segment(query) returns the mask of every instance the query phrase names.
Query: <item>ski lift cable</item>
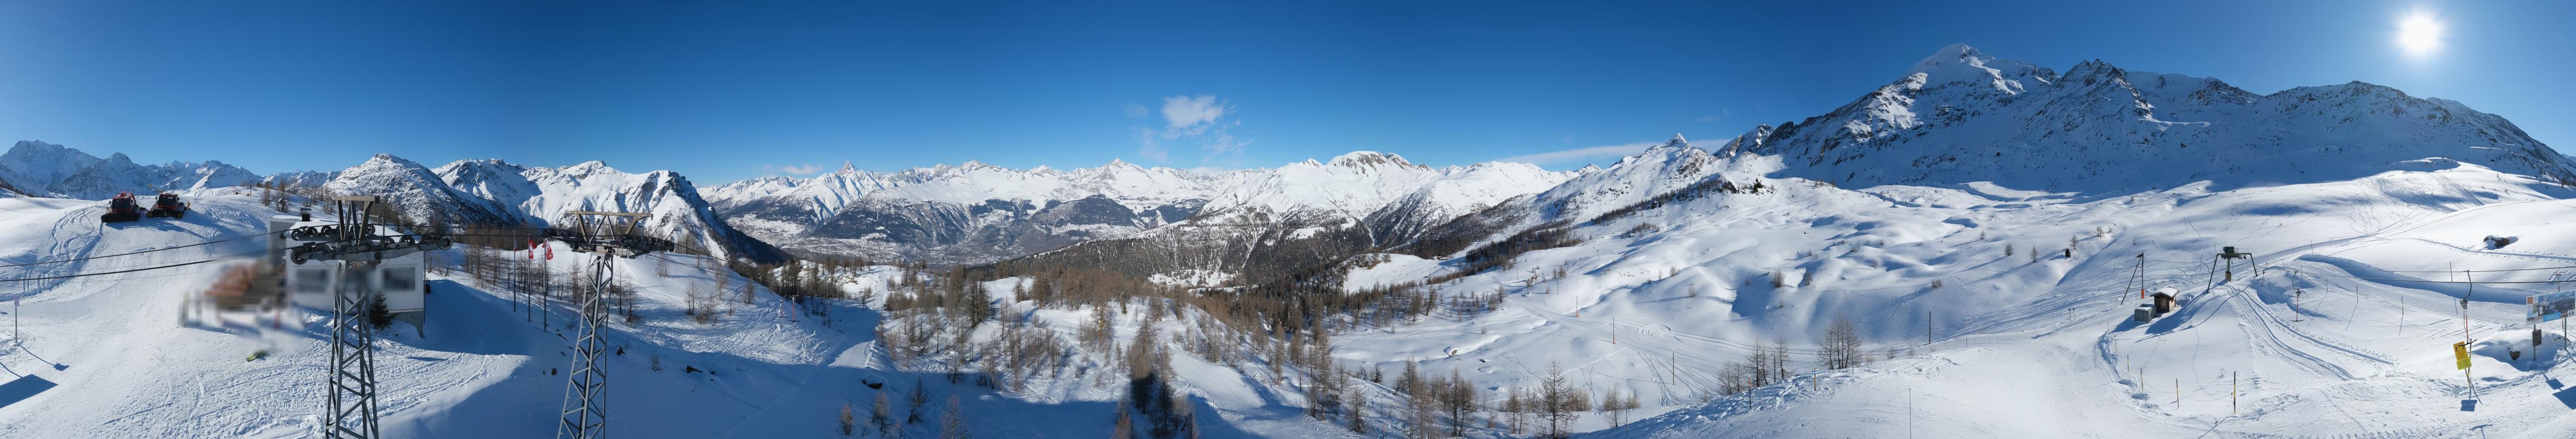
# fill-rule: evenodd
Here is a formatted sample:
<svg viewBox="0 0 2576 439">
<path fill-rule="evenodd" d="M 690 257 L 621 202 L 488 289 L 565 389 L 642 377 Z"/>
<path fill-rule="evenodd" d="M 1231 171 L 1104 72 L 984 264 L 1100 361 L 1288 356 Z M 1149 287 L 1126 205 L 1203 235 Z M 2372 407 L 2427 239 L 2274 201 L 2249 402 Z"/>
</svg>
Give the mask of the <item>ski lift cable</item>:
<svg viewBox="0 0 2576 439">
<path fill-rule="evenodd" d="M 2453 281 L 2377 278 L 2300 271 L 2293 269 L 2288 269 L 2293 273 L 2367 280 L 2394 282 L 2438 283 L 2449 284 L 2548 284 L 2570 282 L 2566 279 L 2539 281 Z"/>
<path fill-rule="evenodd" d="M 173 247 L 168 247 L 124 253 L 57 260 L 22 263 L 7 265 L 0 265 L 0 268 L 6 268 L 80 261 L 113 257 L 126 256 L 210 245 L 220 243 L 267 236 L 277 234 L 282 232 L 270 232 L 251 235 L 247 235 Z"/>
<path fill-rule="evenodd" d="M 126 256 L 197 247 L 256 238 L 269 237 L 294 230 L 308 229 L 328 226 L 310 226 L 305 228 L 291 229 L 287 231 L 269 232 L 240 236 L 184 245 L 151 249 L 117 254 L 90 256 L 76 258 L 0 265 L 0 268 L 8 268 L 71 262 Z M 450 235 L 448 236 L 495 237 L 521 237 L 521 235 Z M 465 227 L 472 228 L 499 229 L 487 227 Z"/>
<path fill-rule="evenodd" d="M 227 256 L 180 263 L 141 268 L 101 272 L 29 278 L 9 279 L 0 279 L 0 282 L 17 282 L 51 280 L 86 277 L 129 273 L 165 269 L 197 265 L 221 261 L 231 258 Z"/>
<path fill-rule="evenodd" d="M 2347 269 L 2347 271 L 2364 271 L 2398 273 L 2457 273 L 2464 270 L 2393 270 L 2371 269 Z M 2504 272 L 2550 270 L 2576 269 L 2576 266 L 2559 266 L 2557 267 L 2549 267 L 2514 269 L 2474 270 L 2480 272 Z"/>
</svg>

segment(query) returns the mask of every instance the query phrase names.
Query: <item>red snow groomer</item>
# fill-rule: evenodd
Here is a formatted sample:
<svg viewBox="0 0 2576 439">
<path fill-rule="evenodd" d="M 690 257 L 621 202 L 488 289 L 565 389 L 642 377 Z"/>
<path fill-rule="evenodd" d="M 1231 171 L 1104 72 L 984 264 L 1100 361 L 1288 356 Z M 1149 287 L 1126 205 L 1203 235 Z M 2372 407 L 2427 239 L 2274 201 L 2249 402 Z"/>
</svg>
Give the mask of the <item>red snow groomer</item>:
<svg viewBox="0 0 2576 439">
<path fill-rule="evenodd" d="M 155 203 L 146 213 L 146 217 L 160 218 L 164 217 L 176 219 L 183 218 L 189 207 L 187 203 L 180 201 L 179 196 L 174 193 L 165 192 L 158 195 Z"/>
<path fill-rule="evenodd" d="M 121 192 L 109 200 L 108 211 L 100 217 L 102 223 L 137 221 L 142 217 L 133 195 L 129 192 Z"/>
</svg>

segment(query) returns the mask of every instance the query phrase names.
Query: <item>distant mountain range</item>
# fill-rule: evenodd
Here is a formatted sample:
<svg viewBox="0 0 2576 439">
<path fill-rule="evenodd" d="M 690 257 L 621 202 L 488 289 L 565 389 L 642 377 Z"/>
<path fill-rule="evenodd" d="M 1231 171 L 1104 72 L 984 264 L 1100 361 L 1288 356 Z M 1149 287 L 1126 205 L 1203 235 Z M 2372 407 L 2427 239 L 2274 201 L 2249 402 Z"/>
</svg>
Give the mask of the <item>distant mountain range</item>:
<svg viewBox="0 0 2576 439">
<path fill-rule="evenodd" d="M 763 178 L 721 186 L 707 191 L 719 213 L 742 222 L 751 234 L 792 249 L 861 255 L 882 260 L 924 260 L 936 263 L 973 264 L 1026 255 L 1092 239 L 1119 237 L 1183 222 L 1269 225 L 1323 221 L 1346 227 L 1370 224 L 1370 229 L 1401 236 L 1512 196 L 1543 189 L 1572 175 L 1525 164 L 1495 163 L 1439 168 L 1413 164 L 1394 154 L 1355 151 L 1324 162 L 1309 160 L 1275 168 L 1209 172 L 1143 167 L 1117 160 L 1095 168 L 1060 170 L 1044 167 L 1016 170 L 975 163 L 879 173 L 846 168 L 811 178 Z"/>
<path fill-rule="evenodd" d="M 120 192 L 149 193 L 166 190 L 184 190 L 235 186 L 270 181 L 309 186 L 320 180 L 319 174 L 303 172 L 261 176 L 239 167 L 215 161 L 197 163 L 181 162 L 153 165 L 139 165 L 120 152 L 103 159 L 72 148 L 32 140 L 18 142 L 0 157 L 0 194 L 89 199 L 104 199 Z"/>
<path fill-rule="evenodd" d="M 809 178 L 764 177 L 702 189 L 674 171 L 627 174 L 596 161 L 558 168 L 521 166 L 497 160 L 466 160 L 432 168 L 385 154 L 339 172 L 293 172 L 262 176 L 218 161 L 140 165 L 117 153 L 105 158 L 38 141 L 20 141 L 0 158 L 0 194 L 97 199 L 122 191 L 188 190 L 261 183 L 388 196 L 407 216 L 489 224 L 552 224 L 564 211 L 611 209 L 655 213 L 654 230 L 732 255 L 775 261 L 786 251 L 969 265 L 1028 256 L 1092 241 L 1198 233 L 1206 245 L 1344 234 L 1343 245 L 1372 249 L 1408 248 L 1428 235 L 1449 243 L 1489 240 L 1551 222 L 1582 221 L 1702 184 L 1723 170 L 1804 179 L 1855 188 L 1889 184 L 1939 186 L 1983 181 L 2018 189 L 2094 192 L 2134 191 L 2209 181 L 2220 188 L 2355 179 L 2435 156 L 2556 182 L 2576 182 L 2576 161 L 2547 147 L 2502 118 L 2448 100 L 2412 97 L 2394 89 L 2359 82 L 2255 94 L 2214 79 L 2130 71 L 2093 60 L 2060 73 L 1954 44 L 1915 64 L 1907 74 L 1827 114 L 1752 129 L 1713 148 L 1697 147 L 1680 136 L 1609 166 L 1561 172 L 1504 162 L 1444 167 L 1419 166 L 1393 154 L 1365 151 L 1265 168 L 1202 172 L 1113 161 L 1100 167 L 1011 169 L 973 162 L 881 173 L 845 167 Z"/>
</svg>

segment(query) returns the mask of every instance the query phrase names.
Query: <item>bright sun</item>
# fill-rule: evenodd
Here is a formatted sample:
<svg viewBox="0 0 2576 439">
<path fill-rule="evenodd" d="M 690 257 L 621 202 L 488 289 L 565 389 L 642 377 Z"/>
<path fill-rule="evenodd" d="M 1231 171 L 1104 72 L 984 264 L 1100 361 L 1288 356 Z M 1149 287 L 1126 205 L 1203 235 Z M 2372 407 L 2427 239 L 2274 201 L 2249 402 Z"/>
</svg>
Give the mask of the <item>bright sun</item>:
<svg viewBox="0 0 2576 439">
<path fill-rule="evenodd" d="M 2415 55 L 2424 55 L 2430 53 L 2441 45 L 2443 25 L 2428 13 L 2415 12 L 2402 19 L 2398 26 L 2397 43 L 2408 52 Z"/>
</svg>

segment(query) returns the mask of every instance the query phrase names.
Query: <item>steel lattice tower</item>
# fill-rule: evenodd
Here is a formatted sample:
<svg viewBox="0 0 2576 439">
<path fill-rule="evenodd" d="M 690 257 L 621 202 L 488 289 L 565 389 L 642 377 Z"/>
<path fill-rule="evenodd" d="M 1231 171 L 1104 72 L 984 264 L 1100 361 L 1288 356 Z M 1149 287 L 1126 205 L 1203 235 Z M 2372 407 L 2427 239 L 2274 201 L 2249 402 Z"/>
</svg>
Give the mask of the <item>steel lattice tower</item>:
<svg viewBox="0 0 2576 439">
<path fill-rule="evenodd" d="M 580 302 L 580 330 L 573 344 L 576 353 L 565 396 L 558 437 L 579 438 L 605 437 L 605 396 L 606 376 L 598 363 L 606 344 L 600 337 L 600 328 L 606 324 L 607 314 L 605 297 L 610 289 L 614 271 L 613 256 L 607 253 L 596 253 L 592 267 L 595 275 L 592 291 L 582 295 Z"/>
<path fill-rule="evenodd" d="M 364 321 L 379 291 L 370 280 L 379 272 L 378 263 L 386 259 L 450 246 L 444 235 L 432 234 L 388 236 L 379 233 L 370 213 L 377 200 L 371 196 L 330 197 L 339 216 L 340 224 L 292 229 L 286 238 L 310 242 L 290 248 L 288 253 L 297 264 L 311 260 L 336 260 L 345 262 L 338 287 L 334 291 L 330 338 L 331 349 L 323 437 L 365 439 L 378 438 L 377 389 L 372 358 L 373 323 Z"/>
<path fill-rule="evenodd" d="M 325 434 L 326 438 L 379 438 L 376 405 L 377 389 L 372 359 L 372 324 L 363 320 L 367 307 L 372 305 L 374 288 L 349 288 L 356 291 L 336 291 L 331 326 L 331 344 L 328 404 L 329 408 Z M 343 269 L 344 280 L 373 271 L 359 268 L 361 263 L 351 262 Z M 342 287 L 365 282 L 343 282 Z M 375 264 L 366 263 L 369 269 Z"/>
<path fill-rule="evenodd" d="M 565 213 L 575 223 L 575 229 L 569 232 L 557 231 L 555 238 L 568 243 L 573 251 L 593 253 L 594 284 L 591 291 L 580 298 L 581 328 L 574 344 L 575 356 L 561 410 L 558 437 L 585 439 L 606 437 L 605 390 L 608 379 L 599 358 L 607 346 L 601 336 L 609 315 L 607 296 L 613 287 L 616 257 L 632 258 L 650 252 L 670 249 L 669 241 L 637 236 L 632 233 L 649 215 L 638 213 L 574 211 Z"/>
</svg>

